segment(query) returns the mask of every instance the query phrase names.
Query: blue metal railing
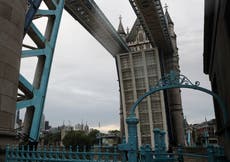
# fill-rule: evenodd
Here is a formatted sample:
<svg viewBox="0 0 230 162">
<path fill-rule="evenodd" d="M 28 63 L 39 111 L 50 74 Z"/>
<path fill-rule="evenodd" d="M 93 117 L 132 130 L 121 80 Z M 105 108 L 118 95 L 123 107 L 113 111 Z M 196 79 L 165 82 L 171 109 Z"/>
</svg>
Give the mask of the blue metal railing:
<svg viewBox="0 0 230 162">
<path fill-rule="evenodd" d="M 180 146 L 178 148 L 172 149 L 167 150 L 165 142 L 165 132 L 158 129 L 154 129 L 154 134 L 155 148 L 153 151 L 150 145 L 145 145 L 139 148 L 138 150 L 137 143 L 131 141 L 125 142 L 127 141 L 123 140 L 123 144 L 118 145 L 118 147 L 103 147 L 99 146 L 95 147 L 67 147 L 69 148 L 61 147 L 40 147 L 39 146 L 37 150 L 34 145 L 33 147 L 27 146 L 19 146 L 13 147 L 7 146 L 6 151 L 6 162 L 18 162 L 16 161 L 25 162 L 31 161 L 42 162 L 59 162 L 57 161 L 68 162 L 121 162 L 182 162 L 190 160 L 197 161 L 203 159 L 208 162 L 225 162 L 224 151 L 222 147 L 216 146 L 211 146 L 211 145 L 206 148 L 196 148 L 200 150 L 191 150 L 191 148 L 184 148 Z M 131 120 L 133 126 L 136 126 L 137 120 L 135 122 Z M 130 136 L 131 135 L 137 133 L 135 132 L 131 132 Z M 191 151 L 196 151 L 195 153 L 191 153 Z"/>
<path fill-rule="evenodd" d="M 16 147 L 11 147 L 7 146 L 6 151 L 6 161 L 4 162 L 13 162 L 17 161 L 24 162 L 29 161 L 44 162 L 48 162 L 52 161 L 55 162 L 57 161 L 66 162 L 114 162 L 121 161 L 120 153 L 118 153 L 118 151 L 116 147 L 111 148 L 95 147 L 91 147 L 91 150 L 87 151 L 86 149 L 80 150 L 77 146 L 74 150 L 71 146 L 67 149 L 63 147 L 44 147 L 36 149 L 35 148 L 35 147 L 31 148 L 26 146 Z"/>
<path fill-rule="evenodd" d="M 133 159 L 136 158 L 136 161 L 141 162 L 185 162 L 189 159 L 195 161 L 199 161 L 197 160 L 203 159 L 208 162 L 225 162 L 223 148 L 219 147 L 209 146 L 207 148 L 207 152 L 203 154 L 191 153 L 186 153 L 182 147 L 179 147 L 171 153 L 164 151 L 155 150 L 153 151 L 149 144 L 141 147 L 139 151 L 137 151 L 135 157 L 130 157 L 129 155 L 134 155 L 128 153 L 134 150 L 125 151 L 121 151 L 116 147 L 92 147 L 88 150 L 84 149 L 79 149 L 79 147 L 73 148 L 71 147 L 67 148 L 61 147 L 38 147 L 36 150 L 35 147 L 24 146 L 20 146 L 13 147 L 7 146 L 6 151 L 6 162 L 25 162 L 29 161 L 44 162 L 52 161 L 54 162 L 58 161 L 67 162 L 133 162 Z"/>
<path fill-rule="evenodd" d="M 193 161 L 197 161 L 201 159 L 202 159 L 208 162 L 224 162 L 226 161 L 224 157 L 224 155 L 223 148 L 221 147 L 208 146 L 207 149 L 207 153 L 202 154 L 192 153 L 187 153 L 183 151 L 185 151 L 182 147 L 178 147 L 173 153 L 168 153 L 166 152 L 164 153 L 156 151 L 152 151 L 150 146 L 148 145 L 144 146 L 142 146 L 140 152 L 139 162 L 185 162 L 192 159 Z"/>
</svg>

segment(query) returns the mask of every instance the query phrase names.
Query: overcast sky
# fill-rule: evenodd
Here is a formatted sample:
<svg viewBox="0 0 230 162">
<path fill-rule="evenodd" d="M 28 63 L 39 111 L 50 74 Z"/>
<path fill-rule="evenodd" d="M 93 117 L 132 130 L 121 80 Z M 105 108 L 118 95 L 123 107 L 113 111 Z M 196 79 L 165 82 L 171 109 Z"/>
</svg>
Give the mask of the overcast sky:
<svg viewBox="0 0 230 162">
<path fill-rule="evenodd" d="M 87 123 L 91 127 L 97 128 L 100 121 L 101 130 L 119 129 L 119 99 L 117 75 L 116 71 L 115 60 L 86 30 L 64 10 L 63 14 L 55 51 L 46 100 L 44 113 L 47 121 L 48 119 L 52 126 L 62 125 L 62 123 L 74 125 L 82 122 Z M 177 36 L 180 60 L 181 73 L 185 75 L 194 82 L 199 80 L 202 86 L 210 89 L 208 77 L 203 74 L 202 56 L 203 50 L 203 15 L 204 5 L 202 0 L 162 0 L 162 6 L 167 2 L 168 6 L 168 10 L 174 22 Z M 186 90 L 182 89 L 182 100 L 185 116 L 190 123 L 200 122 L 213 117 L 213 107 L 211 97 L 198 91 Z M 117 29 L 119 21 L 119 14 L 123 17 L 122 21 L 125 28 L 127 27 L 131 28 L 134 22 L 136 17 L 130 5 L 128 0 L 94 0 L 105 14 L 112 24 Z"/>
</svg>

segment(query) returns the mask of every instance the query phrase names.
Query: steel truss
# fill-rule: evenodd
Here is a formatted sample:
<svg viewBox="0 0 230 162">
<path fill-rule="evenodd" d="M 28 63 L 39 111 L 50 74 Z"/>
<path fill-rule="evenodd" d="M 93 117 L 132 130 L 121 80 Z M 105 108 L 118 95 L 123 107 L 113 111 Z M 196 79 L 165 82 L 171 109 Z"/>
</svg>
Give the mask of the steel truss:
<svg viewBox="0 0 230 162">
<path fill-rule="evenodd" d="M 29 50 L 23 50 L 20 58 L 37 57 L 38 61 L 36 67 L 33 83 L 30 83 L 27 78 L 20 73 L 19 80 L 19 93 L 17 99 L 17 110 L 26 108 L 23 131 L 23 135 L 25 135 L 30 142 L 34 142 L 38 141 L 39 137 L 40 126 L 43 112 L 45 99 L 46 95 L 48 82 L 49 78 L 56 41 L 61 18 L 64 5 L 64 0 L 43 0 L 44 4 L 46 5 L 47 9 L 37 9 L 41 2 L 41 0 L 33 0 L 35 6 L 30 6 L 29 11 L 28 9 L 25 25 L 25 32 L 26 30 L 28 35 L 36 46 L 37 47 L 33 47 L 29 45 L 23 45 Z M 43 17 L 49 18 L 47 20 L 47 24 L 44 35 L 39 29 L 33 22 L 36 19 L 42 18 Z M 27 29 L 28 22 L 31 26 Z M 32 2 L 31 0 L 28 2 Z M 36 14 L 34 14 L 36 10 Z"/>
</svg>

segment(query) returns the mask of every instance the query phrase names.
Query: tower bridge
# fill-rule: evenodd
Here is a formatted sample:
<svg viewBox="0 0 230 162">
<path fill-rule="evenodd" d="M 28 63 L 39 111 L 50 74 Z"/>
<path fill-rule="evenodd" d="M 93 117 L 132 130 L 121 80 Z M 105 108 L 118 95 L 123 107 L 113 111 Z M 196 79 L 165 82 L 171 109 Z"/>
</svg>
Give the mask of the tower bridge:
<svg viewBox="0 0 230 162">
<path fill-rule="evenodd" d="M 15 84 L 19 80 L 18 87 L 23 94 L 18 94 L 17 103 L 17 110 L 26 108 L 23 134 L 28 135 L 27 142 L 36 143 L 39 138 L 40 125 L 43 111 L 47 88 L 54 50 L 63 8 L 75 19 L 107 49 L 116 60 L 118 71 L 120 78 L 120 88 L 125 85 L 130 86 L 126 81 L 129 80 L 131 84 L 135 84 L 133 92 L 133 97 L 127 96 L 129 90 L 123 90 L 124 94 L 122 103 L 128 98 L 131 100 L 136 98 L 146 90 L 149 86 L 140 89 L 142 93 L 134 92 L 138 87 L 138 83 L 148 83 L 155 79 L 151 74 L 143 77 L 141 73 L 150 73 L 150 66 L 154 68 L 155 62 L 147 63 L 148 58 L 156 57 L 160 66 L 157 72 L 160 75 L 171 70 L 179 72 L 178 57 L 176 42 L 176 36 L 173 30 L 173 23 L 167 11 L 164 13 L 161 5 L 160 0 L 129 0 L 132 7 L 135 12 L 140 23 L 140 30 L 143 29 L 147 37 L 145 44 L 151 43 L 151 47 L 156 48 L 150 50 L 139 44 L 134 50 L 130 48 L 129 43 L 125 38 L 126 33 L 118 33 L 110 23 L 103 13 L 93 0 L 65 0 L 65 5 L 63 0 L 28 0 L 29 5 L 26 14 L 26 4 L 22 3 L 18 4 L 26 17 L 24 28 L 24 32 L 34 41 L 36 47 L 25 45 L 29 50 L 22 51 L 21 57 L 37 57 L 38 61 L 35 75 L 33 83 L 30 83 L 21 73 L 17 79 L 19 69 L 12 70 L 15 75 L 13 82 L 8 75 L 1 77 L 10 82 L 8 84 Z M 164 93 L 165 107 L 167 115 L 168 127 L 168 131 L 171 132 L 171 141 L 175 140 L 175 144 L 184 144 L 183 123 L 183 117 L 181 103 L 180 93 L 179 89 L 174 89 Z M 0 121 L 6 119 L 11 122 L 8 126 L 0 123 L 0 136 L 11 136 L 14 131 L 13 125 L 17 91 L 14 85 L 11 95 L 11 100 L 8 104 L 10 106 L 10 112 L 5 113 L 6 108 L 0 107 L 1 116 Z M 46 30 L 43 35 L 33 22 L 33 18 L 39 18 L 42 17 L 48 17 Z M 23 38 L 23 31 L 17 33 L 20 37 L 15 44 L 20 44 Z M 42 1 L 45 3 L 48 9 L 44 10 L 38 8 Z M 14 62 L 18 62 L 17 58 L 11 60 L 9 68 Z M 146 64 L 140 64 L 140 59 L 146 60 Z M 4 91 L 2 98 L 8 96 L 8 92 Z M 21 27 L 24 19 L 20 14 Z M 148 99 L 147 105 L 152 105 L 150 98 Z M 8 48 L 7 42 L 4 46 Z M 0 3 L 2 7 L 5 3 Z M 132 40 L 131 44 L 137 40 Z M 6 17 L 0 14 L 0 17 Z M 7 58 L 3 61 L 9 61 Z M 142 78 L 137 78 L 141 76 Z"/>
<path fill-rule="evenodd" d="M 24 30 L 31 39 L 35 43 L 36 47 L 32 47 L 28 45 L 22 45 L 29 50 L 24 50 L 21 56 L 22 58 L 31 57 L 38 57 L 38 62 L 33 83 L 31 83 L 22 75 L 19 76 L 19 88 L 22 94 L 18 94 L 17 105 L 18 110 L 26 107 L 26 110 L 23 133 L 28 136 L 29 141 L 34 142 L 38 141 L 40 124 L 43 111 L 49 76 L 57 35 L 63 7 L 63 0 L 55 0 L 51 1 L 45 0 L 36 0 L 32 1 L 28 1 L 29 3 L 27 11 Z M 121 36 L 114 28 L 93 0 L 66 0 L 64 7 L 71 16 L 75 19 L 105 47 L 114 57 L 118 54 L 127 53 L 131 51 L 124 37 Z M 170 37 L 168 27 L 166 23 L 166 17 L 161 6 L 160 1 L 153 2 L 151 1 L 129 1 L 137 15 L 137 17 L 153 47 L 157 47 L 161 54 L 173 55 L 173 46 Z M 48 17 L 47 27 L 44 36 L 39 30 L 33 22 L 33 19 L 37 19 L 42 17 Z M 46 10 L 38 8 L 42 1 L 49 8 Z M 175 124 L 174 127 L 178 127 Z"/>
</svg>

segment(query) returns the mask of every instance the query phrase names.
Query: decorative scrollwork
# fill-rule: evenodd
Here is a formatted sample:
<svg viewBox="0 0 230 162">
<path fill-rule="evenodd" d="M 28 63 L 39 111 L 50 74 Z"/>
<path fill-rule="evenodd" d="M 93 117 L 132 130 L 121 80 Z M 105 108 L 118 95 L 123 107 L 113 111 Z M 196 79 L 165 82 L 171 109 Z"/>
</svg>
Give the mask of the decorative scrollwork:
<svg viewBox="0 0 230 162">
<path fill-rule="evenodd" d="M 175 85 L 179 85 L 177 86 L 184 85 L 188 85 L 197 87 L 201 84 L 199 83 L 201 82 L 197 81 L 194 83 L 193 83 L 185 76 L 178 73 L 174 71 L 170 71 L 170 73 L 163 76 L 158 82 L 155 87 L 165 87 Z"/>
</svg>

